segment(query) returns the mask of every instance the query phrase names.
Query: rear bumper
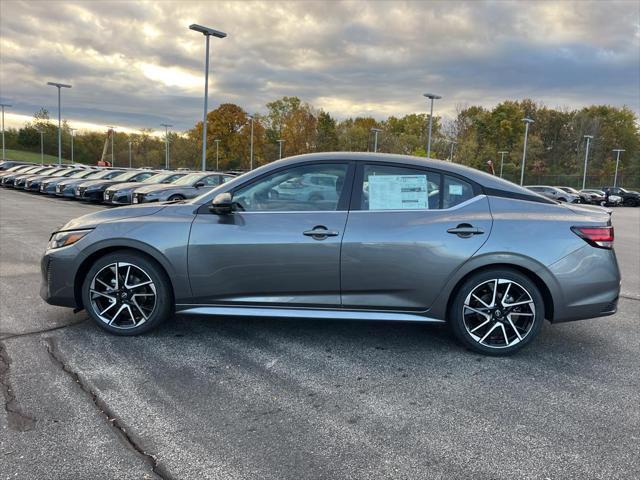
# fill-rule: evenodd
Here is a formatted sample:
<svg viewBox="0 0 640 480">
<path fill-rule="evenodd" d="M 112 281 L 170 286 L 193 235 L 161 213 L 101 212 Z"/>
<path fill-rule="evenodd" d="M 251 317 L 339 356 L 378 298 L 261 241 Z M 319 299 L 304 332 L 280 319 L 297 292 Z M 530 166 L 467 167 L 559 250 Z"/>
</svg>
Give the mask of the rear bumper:
<svg viewBox="0 0 640 480">
<path fill-rule="evenodd" d="M 554 295 L 554 311 L 553 322 L 564 322 L 612 315 L 616 313 L 620 289 L 621 279 L 616 257 L 614 251 L 586 245 L 548 267 L 558 284 L 559 288 Z"/>
</svg>

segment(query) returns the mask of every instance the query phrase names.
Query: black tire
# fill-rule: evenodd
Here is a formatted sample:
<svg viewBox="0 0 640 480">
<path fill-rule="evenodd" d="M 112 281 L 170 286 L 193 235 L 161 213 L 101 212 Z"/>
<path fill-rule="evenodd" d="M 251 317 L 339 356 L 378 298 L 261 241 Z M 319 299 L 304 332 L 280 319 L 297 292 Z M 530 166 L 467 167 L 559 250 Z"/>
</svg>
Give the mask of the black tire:
<svg viewBox="0 0 640 480">
<path fill-rule="evenodd" d="M 176 194 L 169 197 L 168 200 L 169 201 L 185 200 L 185 198 L 184 196 L 179 194 Z"/>
<path fill-rule="evenodd" d="M 557 200 L 560 202 L 565 202 L 566 204 L 567 200 L 567 199 L 563 197 L 562 197 Z"/>
<path fill-rule="evenodd" d="M 455 337 L 465 346 L 478 353 L 495 356 L 502 356 L 511 354 L 521 349 L 533 340 L 540 332 L 545 316 L 543 297 L 535 283 L 526 276 L 515 270 L 501 268 L 484 270 L 472 275 L 459 287 L 454 296 L 449 313 L 448 323 Z M 518 286 L 513 288 L 517 293 L 521 293 L 517 287 L 521 287 L 529 296 L 534 309 L 530 317 L 519 316 L 514 306 L 508 311 L 518 316 L 513 319 L 515 325 L 512 329 L 507 320 L 511 318 L 505 312 L 485 310 L 490 319 L 488 324 L 478 331 L 478 335 L 474 338 L 467 325 L 475 317 L 477 324 L 473 326 L 472 331 L 486 319 L 471 311 L 465 306 L 465 302 L 472 292 L 478 292 L 477 288 L 485 284 L 489 286 L 491 281 L 496 279 L 505 280 L 500 285 L 508 286 L 509 281 Z M 505 343 L 503 347 L 498 343 L 494 346 L 486 346 L 477 339 L 480 335 L 487 332 L 495 323 L 502 324 L 497 326 L 496 333 L 486 339 L 489 343 L 493 337 L 499 338 L 500 334 L 504 332 Z M 506 337 L 513 337 L 514 342 L 521 335 L 514 330 L 525 323 L 517 323 L 526 321 L 528 329 L 518 331 L 522 334 L 522 338 L 512 345 L 508 345 Z M 525 307 L 531 308 L 529 304 L 518 308 L 518 312 L 524 312 L 532 310 L 521 310 Z M 467 317 L 463 316 L 463 308 L 466 313 Z M 501 319 L 495 316 L 500 313 Z M 496 303 L 501 299 L 497 298 Z"/>
<path fill-rule="evenodd" d="M 143 334 L 157 327 L 169 318 L 173 311 L 174 306 L 172 290 L 167 275 L 159 264 L 152 259 L 143 254 L 128 250 L 119 250 L 101 257 L 91 266 L 82 284 L 82 294 L 83 304 L 88 314 L 97 324 L 101 328 L 113 334 L 127 336 Z M 121 268 L 127 268 L 125 264 L 131 265 L 145 273 L 152 283 L 147 286 L 135 287 L 139 289 L 145 288 L 147 292 L 153 291 L 155 295 L 153 308 L 139 307 L 131 301 L 134 300 L 134 290 L 122 289 L 127 291 L 115 294 L 115 290 L 103 290 L 118 301 L 110 312 L 120 308 L 121 303 L 129 304 L 130 309 L 125 308 L 122 314 L 111 325 L 106 322 L 110 313 L 106 313 L 101 317 L 102 312 L 96 311 L 97 303 L 101 301 L 107 302 L 102 305 L 110 305 L 111 300 L 104 300 L 105 295 L 91 294 L 92 283 L 97 286 L 96 289 L 102 289 L 105 284 L 93 279 L 102 271 L 108 276 L 114 270 L 108 267 L 117 264 Z M 138 325 L 134 326 L 136 318 L 133 318 L 131 327 L 123 322 L 132 311 L 134 315 L 147 318 Z M 119 272 L 120 283 L 126 285 L 123 276 L 132 274 L 124 272 Z M 150 293 L 145 293 L 138 300 L 145 302 Z M 119 297 L 125 292 L 129 292 L 128 300 Z M 144 283 L 135 279 L 136 272 L 132 277 L 135 282 Z M 145 280 L 140 273 L 138 278 Z"/>
</svg>

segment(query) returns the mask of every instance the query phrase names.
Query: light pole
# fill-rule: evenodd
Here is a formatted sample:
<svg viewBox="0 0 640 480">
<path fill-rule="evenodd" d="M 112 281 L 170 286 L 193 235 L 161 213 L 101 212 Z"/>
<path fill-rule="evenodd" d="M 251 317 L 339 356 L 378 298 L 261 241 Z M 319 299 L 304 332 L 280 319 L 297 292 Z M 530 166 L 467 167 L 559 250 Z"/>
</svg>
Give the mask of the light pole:
<svg viewBox="0 0 640 480">
<path fill-rule="evenodd" d="M 43 146 L 44 130 L 38 130 L 40 134 L 41 146 L 41 165 L 45 164 L 44 163 L 44 157 Z"/>
<path fill-rule="evenodd" d="M 47 85 L 54 86 L 58 89 L 58 124 L 59 122 L 58 131 L 58 164 L 61 165 L 61 152 L 62 148 L 61 125 L 61 88 L 72 88 L 72 86 L 65 84 L 53 82 L 47 82 Z"/>
<path fill-rule="evenodd" d="M 616 165 L 614 179 L 614 187 L 617 187 L 617 181 L 619 162 L 620 158 L 620 154 L 621 152 L 625 152 L 627 150 L 621 149 L 615 149 L 612 151 L 617 153 L 616 161 Z"/>
<path fill-rule="evenodd" d="M 224 38 L 228 35 L 226 33 L 196 24 L 192 24 L 189 28 L 193 30 L 201 33 L 206 37 L 205 68 L 204 105 L 203 124 L 203 138 L 202 161 L 202 171 L 206 171 L 206 147 L 207 125 L 208 82 L 209 66 L 209 53 L 210 37 L 213 36 L 219 38 Z"/>
<path fill-rule="evenodd" d="M 374 152 L 377 152 L 378 138 L 378 133 L 381 132 L 382 132 L 382 130 L 378 128 L 371 128 L 371 131 L 374 132 Z"/>
<path fill-rule="evenodd" d="M 4 118 L 5 108 L 9 108 L 13 106 L 12 105 L 6 104 L 0 104 L 1 109 L 2 113 L 2 158 L 3 162 L 6 159 L 5 154 L 5 122 Z"/>
<path fill-rule="evenodd" d="M 500 178 L 503 178 L 503 172 L 504 160 L 504 156 L 510 152 L 507 151 L 498 151 L 500 152 L 496 152 L 501 155 Z"/>
<path fill-rule="evenodd" d="M 112 159 L 111 166 L 115 168 L 115 155 L 114 148 L 115 126 L 108 125 L 107 127 L 111 130 L 111 147 Z"/>
<path fill-rule="evenodd" d="M 587 141 L 585 155 L 584 169 L 583 176 L 583 180 L 582 189 L 586 189 L 586 180 L 587 168 L 589 149 L 590 144 L 590 140 L 594 138 L 592 135 L 584 135 L 584 137 Z"/>
<path fill-rule="evenodd" d="M 74 164 L 74 139 L 76 128 L 69 128 L 69 129 L 71 133 L 71 163 Z"/>
<path fill-rule="evenodd" d="M 219 139 L 215 139 L 214 141 L 216 144 L 216 171 L 219 171 L 219 144 L 221 140 Z"/>
<path fill-rule="evenodd" d="M 453 156 L 454 146 L 459 142 L 457 142 L 453 140 L 448 140 L 448 141 L 450 144 L 450 151 L 449 162 L 453 162 Z"/>
<path fill-rule="evenodd" d="M 254 129 L 254 117 L 251 115 L 247 116 L 249 117 L 251 125 L 250 138 L 250 170 L 253 170 L 253 149 Z"/>
<path fill-rule="evenodd" d="M 438 95 L 430 93 L 424 93 L 423 96 L 430 99 L 430 112 L 428 128 L 427 156 L 428 160 L 430 157 L 431 142 L 432 130 L 433 105 L 435 99 L 441 99 L 442 97 Z"/>
<path fill-rule="evenodd" d="M 277 141 L 279 144 L 279 159 L 283 158 L 282 157 L 283 149 L 283 143 L 286 141 L 282 139 L 277 140 Z"/>
<path fill-rule="evenodd" d="M 132 141 L 130 140 L 128 141 L 129 153 L 129 168 L 132 168 Z"/>
<path fill-rule="evenodd" d="M 525 122 L 525 133 L 523 151 L 523 155 L 521 168 L 521 172 L 520 185 L 523 185 L 525 169 L 526 157 L 527 144 L 528 140 L 528 135 L 529 125 L 535 121 L 527 117 L 526 117 L 521 120 Z"/>
<path fill-rule="evenodd" d="M 165 127 L 165 169 L 169 169 L 169 145 L 168 132 L 168 128 L 173 126 L 174 125 L 164 123 L 160 125 Z"/>
</svg>

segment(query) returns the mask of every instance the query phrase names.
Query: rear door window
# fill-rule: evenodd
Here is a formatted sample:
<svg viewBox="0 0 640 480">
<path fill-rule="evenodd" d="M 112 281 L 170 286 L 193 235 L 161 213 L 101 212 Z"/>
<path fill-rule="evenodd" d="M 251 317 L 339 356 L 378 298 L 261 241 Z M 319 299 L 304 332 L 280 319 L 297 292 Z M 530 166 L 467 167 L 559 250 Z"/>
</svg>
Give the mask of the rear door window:
<svg viewBox="0 0 640 480">
<path fill-rule="evenodd" d="M 440 174 L 425 170 L 384 165 L 364 165 L 361 204 L 361 210 L 404 210 L 427 209 L 438 209 L 440 202 L 439 186 L 441 181 Z"/>
</svg>

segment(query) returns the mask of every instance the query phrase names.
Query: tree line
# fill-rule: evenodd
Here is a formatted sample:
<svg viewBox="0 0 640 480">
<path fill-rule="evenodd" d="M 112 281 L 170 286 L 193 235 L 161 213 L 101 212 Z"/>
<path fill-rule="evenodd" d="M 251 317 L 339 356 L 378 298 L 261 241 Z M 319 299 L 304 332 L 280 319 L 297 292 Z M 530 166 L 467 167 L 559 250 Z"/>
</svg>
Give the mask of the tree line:
<svg viewBox="0 0 640 480">
<path fill-rule="evenodd" d="M 507 152 L 502 170 L 505 178 L 518 181 L 524 141 L 524 116 L 533 119 L 528 139 L 525 183 L 549 183 L 581 186 L 586 144 L 584 135 L 591 135 L 588 174 L 592 187 L 611 182 L 615 168 L 615 148 L 623 149 L 619 172 L 619 184 L 640 187 L 640 134 L 637 115 L 627 107 L 595 105 L 576 110 L 550 108 L 529 99 L 519 101 L 505 101 L 490 109 L 478 106 L 459 106 L 453 119 L 433 116 L 431 156 L 485 170 L 490 160 L 499 175 L 501 168 L 499 151 Z M 360 117 L 338 120 L 329 113 L 295 97 L 285 97 L 266 104 L 265 113 L 250 114 L 237 104 L 225 103 L 207 114 L 207 164 L 210 169 L 217 167 L 226 170 L 247 170 L 250 165 L 250 136 L 253 123 L 254 167 L 279 159 L 281 142 L 284 156 L 327 151 L 371 151 L 375 148 L 373 128 L 379 129 L 377 147 L 379 152 L 426 156 L 428 114 L 416 113 L 379 120 L 372 117 Z M 151 135 L 151 130 L 144 129 L 134 134 L 116 132 L 114 139 L 115 166 L 129 166 L 129 141 L 133 166 L 164 167 L 165 158 L 165 138 Z M 50 120 L 48 111 L 42 109 L 20 129 L 9 129 L 6 133 L 6 147 L 39 152 L 42 131 L 45 153 L 57 155 L 57 125 Z M 202 146 L 202 121 L 185 132 L 168 134 L 171 167 L 200 168 Z M 76 133 L 74 140 L 75 161 L 94 164 L 101 158 L 106 132 L 87 132 Z M 70 158 L 71 131 L 68 122 L 63 123 L 63 157 Z M 109 144 L 107 159 L 111 159 L 111 148 Z"/>
</svg>

